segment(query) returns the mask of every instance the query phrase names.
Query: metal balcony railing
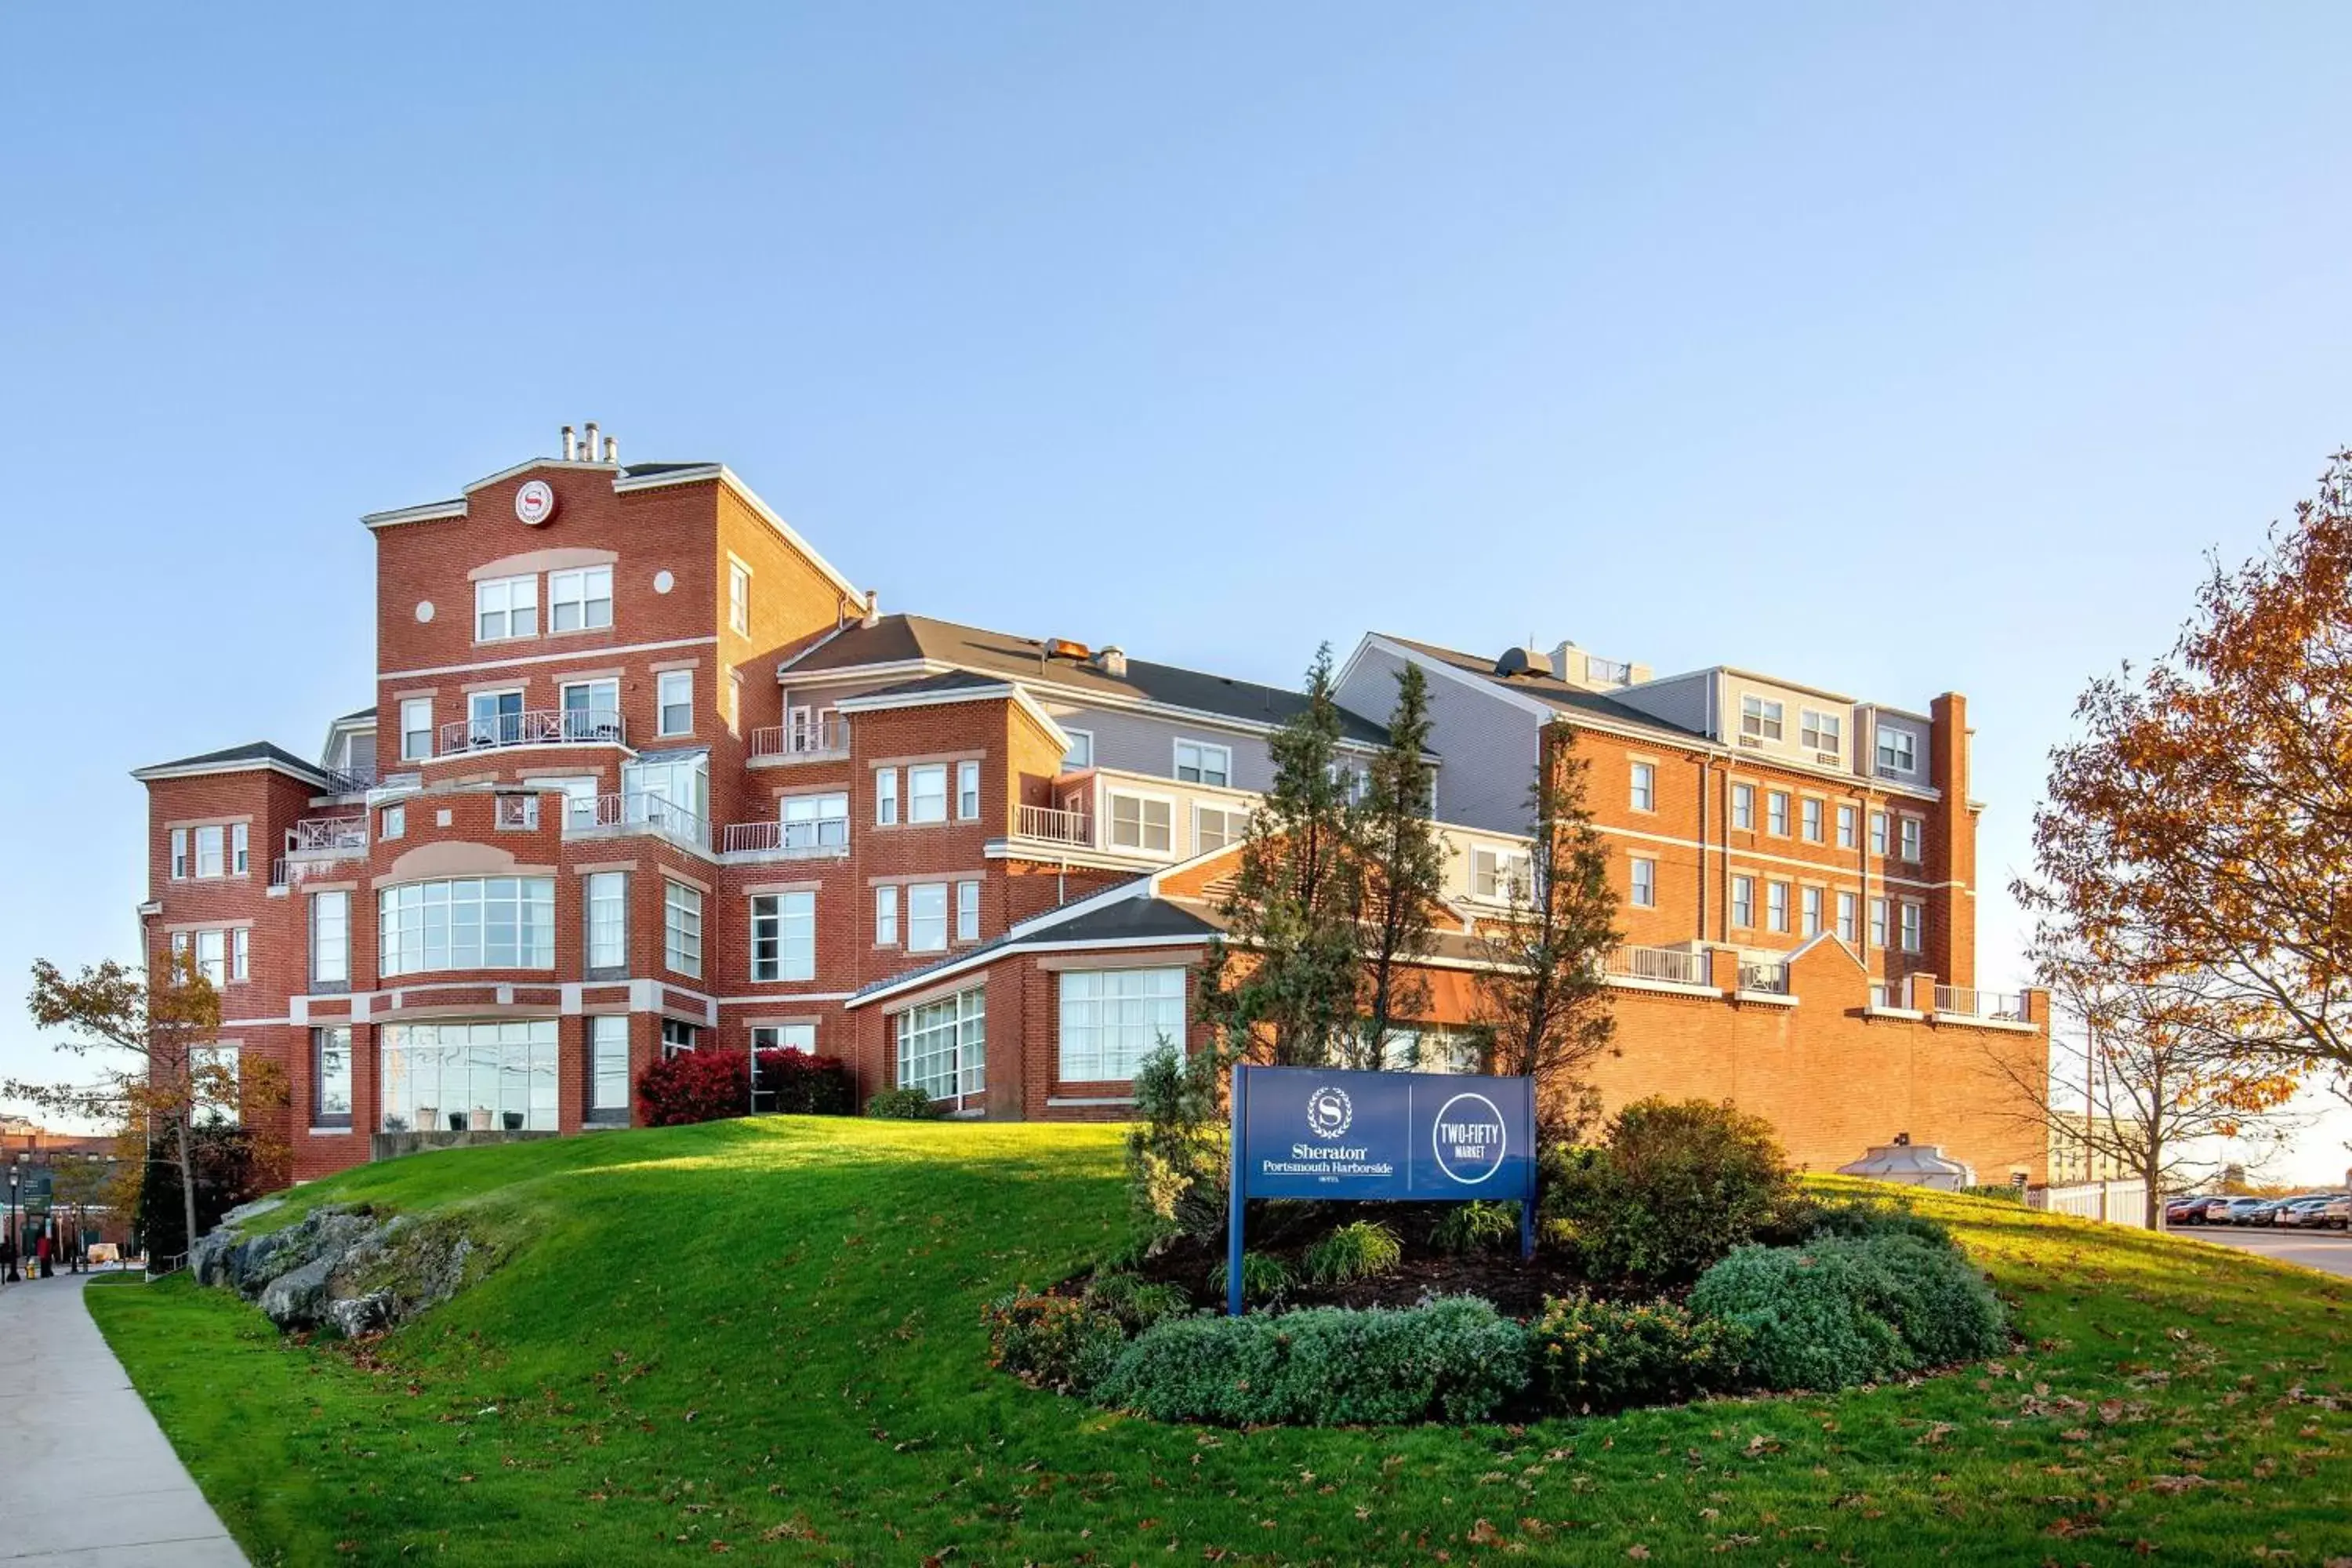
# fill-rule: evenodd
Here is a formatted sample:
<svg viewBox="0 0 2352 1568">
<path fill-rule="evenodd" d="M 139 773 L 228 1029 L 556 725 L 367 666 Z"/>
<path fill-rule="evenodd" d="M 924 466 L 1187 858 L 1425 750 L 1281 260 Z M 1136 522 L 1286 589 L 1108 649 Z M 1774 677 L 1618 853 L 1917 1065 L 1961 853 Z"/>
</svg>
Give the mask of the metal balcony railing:
<svg viewBox="0 0 2352 1568">
<path fill-rule="evenodd" d="M 1937 1013 L 1997 1021 L 2022 1022 L 2027 1018 L 2024 994 L 1998 992 L 1937 984 L 1935 988 L 1935 1009 Z"/>
<path fill-rule="evenodd" d="M 808 757 L 845 754 L 849 748 L 849 727 L 845 716 L 826 715 L 784 725 L 755 728 L 751 735 L 751 757 Z"/>
<path fill-rule="evenodd" d="M 536 829 L 540 825 L 541 800 L 537 794 L 524 795 L 500 795 L 496 796 L 495 825 L 497 829 L 510 831 Z"/>
<path fill-rule="evenodd" d="M 287 849 L 289 856 L 364 850 L 368 843 L 368 817 L 362 815 L 299 820 L 288 832 Z"/>
<path fill-rule="evenodd" d="M 361 794 L 377 786 L 381 777 L 378 768 L 371 766 L 341 769 L 323 769 L 331 794 Z"/>
<path fill-rule="evenodd" d="M 1087 814 L 1081 811 L 1023 805 L 1016 807 L 1015 834 L 1019 837 L 1076 847 L 1090 847 L 1092 843 Z"/>
<path fill-rule="evenodd" d="M 1695 985 L 1706 984 L 1709 976 L 1706 954 L 1669 948 L 1637 946 L 1622 946 L 1609 952 L 1604 962 L 1604 972 L 1609 975 Z"/>
<path fill-rule="evenodd" d="M 640 792 L 573 799 L 565 816 L 566 834 L 594 830 L 616 829 L 650 831 L 695 847 L 708 849 L 710 845 L 709 826 L 703 817 L 658 795 Z"/>
<path fill-rule="evenodd" d="M 482 716 L 439 726 L 439 753 L 448 754 L 515 746 L 600 743 L 625 743 L 624 721 L 617 711 L 585 709 L 531 710 Z"/>
<path fill-rule="evenodd" d="M 1743 991 L 1776 994 L 1789 994 L 1790 988 L 1789 966 L 1786 963 L 1743 962 L 1739 968 L 1739 989 Z"/>
<path fill-rule="evenodd" d="M 774 820 L 727 825 L 722 830 L 721 849 L 727 853 L 759 851 L 814 858 L 847 855 L 847 821 L 836 818 L 825 821 L 785 823 Z"/>
</svg>

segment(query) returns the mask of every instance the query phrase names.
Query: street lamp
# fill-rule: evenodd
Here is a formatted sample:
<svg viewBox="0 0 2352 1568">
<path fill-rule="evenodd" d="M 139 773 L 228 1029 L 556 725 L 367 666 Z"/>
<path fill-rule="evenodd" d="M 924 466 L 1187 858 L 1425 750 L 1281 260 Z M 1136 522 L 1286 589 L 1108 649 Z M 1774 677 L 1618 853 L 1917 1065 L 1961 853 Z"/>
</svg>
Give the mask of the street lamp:
<svg viewBox="0 0 2352 1568">
<path fill-rule="evenodd" d="M 10 1242 L 5 1280 L 11 1283 L 18 1282 L 20 1279 L 17 1269 L 16 1257 L 19 1230 L 16 1220 L 16 1210 L 22 1158 L 20 1154 L 18 1163 L 11 1165 L 8 1172 L 9 1206 L 7 1233 Z"/>
</svg>

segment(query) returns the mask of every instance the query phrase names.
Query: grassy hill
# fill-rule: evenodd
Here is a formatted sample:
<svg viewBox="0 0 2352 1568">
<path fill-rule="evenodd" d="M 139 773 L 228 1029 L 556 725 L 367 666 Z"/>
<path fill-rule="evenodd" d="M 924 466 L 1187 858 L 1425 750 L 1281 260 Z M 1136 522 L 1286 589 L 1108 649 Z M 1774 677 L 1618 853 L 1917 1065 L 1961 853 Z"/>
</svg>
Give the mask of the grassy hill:
<svg viewBox="0 0 2352 1568">
<path fill-rule="evenodd" d="M 364 1199 L 408 1211 L 463 1204 L 514 1253 L 485 1284 L 365 1352 L 286 1345 L 250 1306 L 180 1282 L 92 1291 L 92 1310 L 201 1484 L 255 1562 L 635 1563 L 725 1552 L 762 1561 L 849 1563 L 1408 1563 L 1697 1561 L 1915 1563 L 2322 1563 L 2352 1548 L 2352 1369 L 2343 1284 L 2229 1252 L 1958 1198 L 1929 1199 L 2014 1306 L 2029 1348 L 2007 1361 L 1915 1384 L 1830 1396 L 1735 1401 L 1518 1428 L 1237 1432 L 1161 1427 L 1026 1390 L 985 1368 L 978 1306 L 1011 1283 L 1051 1281 L 1087 1260 L 1124 1228 L 1115 1130 L 763 1119 L 415 1156 L 301 1189 L 295 1204 Z"/>
</svg>

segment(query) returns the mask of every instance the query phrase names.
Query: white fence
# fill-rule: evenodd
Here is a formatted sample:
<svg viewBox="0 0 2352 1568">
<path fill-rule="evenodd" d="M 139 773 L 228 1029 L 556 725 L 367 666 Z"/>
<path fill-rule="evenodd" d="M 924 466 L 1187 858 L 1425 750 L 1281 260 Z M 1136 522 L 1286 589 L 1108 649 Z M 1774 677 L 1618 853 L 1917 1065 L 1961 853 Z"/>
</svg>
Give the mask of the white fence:
<svg viewBox="0 0 2352 1568">
<path fill-rule="evenodd" d="M 2033 1188 L 2028 1193 L 2029 1206 L 2048 1212 L 2145 1228 L 2147 1188 L 2144 1181 L 2118 1180 Z"/>
</svg>

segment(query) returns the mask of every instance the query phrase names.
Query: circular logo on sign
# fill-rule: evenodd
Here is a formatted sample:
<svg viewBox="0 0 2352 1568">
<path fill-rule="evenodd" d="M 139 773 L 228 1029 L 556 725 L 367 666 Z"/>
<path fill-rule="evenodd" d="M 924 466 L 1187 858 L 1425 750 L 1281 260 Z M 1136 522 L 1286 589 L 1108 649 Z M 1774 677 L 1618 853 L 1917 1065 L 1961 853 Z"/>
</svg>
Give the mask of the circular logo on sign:
<svg viewBox="0 0 2352 1568">
<path fill-rule="evenodd" d="M 551 518 L 556 507 L 556 498 L 551 487 L 543 480 L 532 479 L 520 488 L 515 496 L 515 512 L 519 520 L 528 525 L 538 526 L 545 523 Z"/>
<path fill-rule="evenodd" d="M 1345 1091 L 1336 1087 L 1326 1086 L 1309 1094 L 1306 1106 L 1306 1118 L 1310 1131 L 1319 1138 L 1337 1139 L 1347 1131 L 1352 1122 L 1352 1104 Z"/>
<path fill-rule="evenodd" d="M 1456 1095 L 1441 1108 L 1433 1125 L 1433 1155 L 1439 1169 L 1449 1178 L 1462 1184 L 1475 1184 L 1491 1177 L 1501 1165 L 1507 1148 L 1507 1125 L 1498 1109 L 1483 1094 L 1467 1092 Z"/>
</svg>

